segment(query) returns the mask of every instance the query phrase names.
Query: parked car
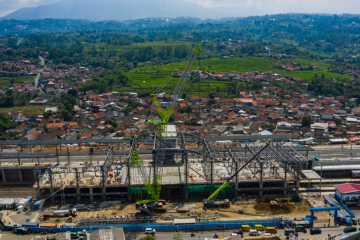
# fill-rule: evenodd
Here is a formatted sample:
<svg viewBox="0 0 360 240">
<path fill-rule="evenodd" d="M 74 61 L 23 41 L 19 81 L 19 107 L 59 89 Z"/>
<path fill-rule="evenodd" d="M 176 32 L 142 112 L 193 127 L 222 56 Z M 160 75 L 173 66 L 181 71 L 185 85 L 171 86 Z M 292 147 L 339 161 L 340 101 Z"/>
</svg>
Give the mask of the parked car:
<svg viewBox="0 0 360 240">
<path fill-rule="evenodd" d="M 356 232 L 357 231 L 356 227 L 347 227 L 346 228 L 345 227 L 343 231 L 345 232 L 343 233 Z"/>
<path fill-rule="evenodd" d="M 274 233 L 264 233 L 264 236 L 269 236 L 276 235 Z"/>
<path fill-rule="evenodd" d="M 261 236 L 261 232 L 256 230 L 250 230 L 249 232 L 249 236 Z"/>
<path fill-rule="evenodd" d="M 151 228 L 146 228 L 145 230 L 145 234 L 155 234 L 156 232 L 156 230 Z"/>
<path fill-rule="evenodd" d="M 287 236 L 291 234 L 294 234 L 295 232 L 293 229 L 289 228 L 284 230 L 284 235 Z"/>
<path fill-rule="evenodd" d="M 241 235 L 242 237 L 243 233 L 240 229 L 236 230 L 235 230 L 232 232 L 238 234 L 236 235 Z"/>
<path fill-rule="evenodd" d="M 320 228 L 311 228 L 310 230 L 310 234 L 321 234 L 322 232 Z"/>
</svg>

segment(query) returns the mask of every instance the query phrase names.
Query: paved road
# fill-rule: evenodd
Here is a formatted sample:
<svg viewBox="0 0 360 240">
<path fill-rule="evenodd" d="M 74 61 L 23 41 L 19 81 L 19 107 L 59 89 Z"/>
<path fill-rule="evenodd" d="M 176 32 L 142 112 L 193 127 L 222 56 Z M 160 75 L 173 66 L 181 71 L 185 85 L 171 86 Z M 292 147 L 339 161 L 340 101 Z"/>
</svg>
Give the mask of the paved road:
<svg viewBox="0 0 360 240">
<path fill-rule="evenodd" d="M 191 237 L 189 233 L 180 232 L 181 237 L 182 235 L 183 240 L 195 240 L 199 239 L 203 240 L 206 238 L 210 238 L 214 237 L 215 232 L 220 237 L 229 237 L 233 231 L 229 230 L 228 230 L 223 231 L 201 232 L 195 232 L 195 237 Z M 321 228 L 322 230 L 322 234 L 315 235 L 311 235 L 309 232 L 305 233 L 299 233 L 299 238 L 297 239 L 305 239 L 309 238 L 316 239 L 327 239 L 329 234 L 332 236 L 337 235 L 343 233 L 343 228 L 345 227 L 331 227 L 329 228 Z M 173 235 L 177 233 L 157 233 L 153 236 L 155 236 L 157 240 L 166 240 L 173 239 Z M 126 240 L 130 240 L 141 239 L 141 238 L 147 236 L 144 234 L 133 233 L 129 233 L 127 234 L 126 235 Z M 284 236 L 284 231 L 280 229 L 277 235 L 281 235 Z M 244 236 L 248 236 L 248 233 L 245 233 Z"/>
<path fill-rule="evenodd" d="M 44 66 L 45 64 L 45 59 L 43 57 L 39 56 L 39 58 L 41 61 L 41 65 Z"/>
<path fill-rule="evenodd" d="M 39 71 L 39 72 L 36 77 L 35 80 L 35 85 L 37 88 L 39 84 L 38 83 L 40 77 L 42 72 L 43 72 L 43 66 Z M 39 55 L 39 59 L 41 60 L 41 65 L 44 66 L 45 66 L 45 59 L 40 56 Z"/>
</svg>

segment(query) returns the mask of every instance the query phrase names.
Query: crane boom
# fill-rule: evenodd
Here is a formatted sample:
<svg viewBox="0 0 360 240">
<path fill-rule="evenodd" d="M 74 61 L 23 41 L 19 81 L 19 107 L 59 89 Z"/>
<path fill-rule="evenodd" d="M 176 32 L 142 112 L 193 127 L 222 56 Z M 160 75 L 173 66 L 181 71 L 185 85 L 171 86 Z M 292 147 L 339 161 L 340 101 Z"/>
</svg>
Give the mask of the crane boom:
<svg viewBox="0 0 360 240">
<path fill-rule="evenodd" d="M 270 145 L 271 145 L 270 141 L 269 144 L 268 142 L 264 148 L 263 148 L 257 153 L 248 161 L 234 174 L 226 181 L 211 195 L 210 196 L 207 200 L 211 200 L 217 196 L 220 192 L 222 190 L 228 186 L 230 181 L 243 169 L 250 163 L 263 151 Z"/>
<path fill-rule="evenodd" d="M 174 109 L 176 101 L 178 100 L 184 89 L 186 84 L 186 78 L 190 76 L 190 72 L 193 65 L 196 59 L 198 54 L 200 54 L 201 48 L 200 46 L 196 46 L 191 56 L 190 57 L 188 62 L 184 70 L 184 72 L 179 81 L 175 89 L 174 90 L 172 97 L 172 106 Z"/>
</svg>

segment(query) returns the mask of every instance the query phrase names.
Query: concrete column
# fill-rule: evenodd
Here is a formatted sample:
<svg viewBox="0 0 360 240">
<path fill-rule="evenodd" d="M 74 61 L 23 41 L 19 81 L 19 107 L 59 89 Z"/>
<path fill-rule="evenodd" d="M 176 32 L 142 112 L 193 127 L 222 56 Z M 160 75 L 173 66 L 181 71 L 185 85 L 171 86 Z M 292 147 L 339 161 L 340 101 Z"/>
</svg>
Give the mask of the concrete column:
<svg viewBox="0 0 360 240">
<path fill-rule="evenodd" d="M 295 184 L 296 184 L 295 188 L 296 192 L 296 196 L 300 195 L 299 194 L 299 180 L 295 180 Z"/>
<path fill-rule="evenodd" d="M 102 197 L 103 201 L 106 201 L 106 187 L 103 187 L 102 190 L 103 196 Z"/>
<path fill-rule="evenodd" d="M 39 187 L 36 191 L 37 194 L 37 198 L 40 199 L 41 199 L 41 190 Z"/>
<path fill-rule="evenodd" d="M 80 188 L 77 188 L 77 202 L 81 202 L 81 199 Z"/>
<path fill-rule="evenodd" d="M 284 178 L 284 182 L 283 197 L 285 198 L 287 194 L 287 178 L 288 166 L 286 161 L 285 163 L 285 167 L 284 171 L 285 169 Z"/>
<path fill-rule="evenodd" d="M 76 173 L 76 186 L 77 198 L 77 202 L 80 202 L 81 200 L 80 190 L 79 186 L 79 182 L 80 178 L 79 177 L 78 170 L 77 168 L 75 169 Z"/>
<path fill-rule="evenodd" d="M 19 179 L 21 183 L 23 181 L 21 169 L 18 170 L 19 174 Z"/>
<path fill-rule="evenodd" d="M 94 201 L 93 196 L 93 188 L 89 188 L 90 197 L 90 201 L 93 202 Z"/>
<path fill-rule="evenodd" d="M 259 186 L 260 186 L 259 193 L 260 198 L 263 194 L 263 162 L 260 162 L 260 179 Z"/>
<path fill-rule="evenodd" d="M 239 186 L 238 181 L 238 174 L 236 174 L 235 181 L 235 189 L 236 189 L 235 193 L 235 197 L 238 197 L 238 184 Z M 238 162 L 235 162 L 235 166 L 236 168 L 235 172 L 239 171 L 238 170 Z"/>
<path fill-rule="evenodd" d="M 6 182 L 6 178 L 5 171 L 6 170 L 2 169 L 2 176 L 3 182 Z"/>
<path fill-rule="evenodd" d="M 50 175 L 49 173 L 50 187 L 50 195 L 53 195 L 54 194 L 53 183 L 53 177 L 52 172 Z M 54 196 L 50 198 L 52 204 L 53 203 L 54 205 L 55 201 L 55 196 Z"/>
<path fill-rule="evenodd" d="M 263 182 L 259 182 L 259 196 L 261 197 L 263 194 Z"/>
</svg>

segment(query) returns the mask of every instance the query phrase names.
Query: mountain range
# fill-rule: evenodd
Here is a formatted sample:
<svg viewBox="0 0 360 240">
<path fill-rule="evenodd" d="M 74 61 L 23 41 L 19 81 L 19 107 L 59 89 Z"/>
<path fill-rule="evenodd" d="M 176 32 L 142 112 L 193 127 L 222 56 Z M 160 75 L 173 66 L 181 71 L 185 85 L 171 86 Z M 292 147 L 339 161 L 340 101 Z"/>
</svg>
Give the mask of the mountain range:
<svg viewBox="0 0 360 240">
<path fill-rule="evenodd" d="M 116 20 L 120 21 L 129 19 L 144 18 L 171 17 L 177 17 L 184 16 L 204 18 L 215 18 L 229 16 L 230 9 L 224 9 L 206 8 L 195 3 L 182 0 L 98 0 L 61 0 L 61 1 L 51 4 L 30 8 L 24 8 L 17 10 L 2 18 L 3 19 L 15 19 L 19 20 L 40 19 L 50 18 L 59 19 L 83 19 L 95 21 L 112 20 Z"/>
</svg>

